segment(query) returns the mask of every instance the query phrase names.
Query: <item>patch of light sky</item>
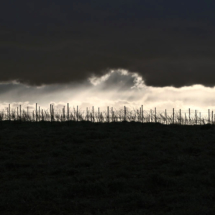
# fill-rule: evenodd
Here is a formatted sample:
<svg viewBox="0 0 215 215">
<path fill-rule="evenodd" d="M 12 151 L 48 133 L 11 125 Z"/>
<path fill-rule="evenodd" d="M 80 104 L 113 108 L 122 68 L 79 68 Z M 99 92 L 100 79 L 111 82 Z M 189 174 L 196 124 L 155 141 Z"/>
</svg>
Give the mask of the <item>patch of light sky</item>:
<svg viewBox="0 0 215 215">
<path fill-rule="evenodd" d="M 93 76 L 81 83 L 54 84 L 50 85 L 43 85 L 39 87 L 25 85 L 14 80 L 10 82 L 0 83 L 0 111 L 6 110 L 9 104 L 12 110 L 22 105 L 22 109 L 35 110 L 36 102 L 41 109 L 49 110 L 50 104 L 54 105 L 55 110 L 60 110 L 69 103 L 71 109 L 78 107 L 80 111 L 85 111 L 88 106 L 88 110 L 92 110 L 92 106 L 94 106 L 94 111 L 100 110 L 106 112 L 107 106 L 112 107 L 114 111 L 121 110 L 126 106 L 130 110 L 139 110 L 142 104 L 144 110 L 148 111 L 156 109 L 157 113 L 163 113 L 166 109 L 167 113 L 171 114 L 174 107 L 176 113 L 180 108 L 184 112 L 188 112 L 189 107 L 192 114 L 196 110 L 206 116 L 209 108 L 210 111 L 214 110 L 215 104 L 214 93 L 215 95 L 215 89 L 203 86 L 199 84 L 191 86 L 185 86 L 180 88 L 176 88 L 172 86 L 162 87 L 154 87 L 145 85 L 144 78 L 140 77 L 137 73 L 121 69 L 110 70 L 104 75 L 100 77 Z"/>
</svg>

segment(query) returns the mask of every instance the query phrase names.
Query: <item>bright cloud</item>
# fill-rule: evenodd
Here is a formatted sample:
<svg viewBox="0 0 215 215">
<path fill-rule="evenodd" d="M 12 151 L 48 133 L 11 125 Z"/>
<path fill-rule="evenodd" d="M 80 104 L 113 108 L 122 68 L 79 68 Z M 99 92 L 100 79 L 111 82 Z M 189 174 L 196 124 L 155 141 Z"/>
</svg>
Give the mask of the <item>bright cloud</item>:
<svg viewBox="0 0 215 215">
<path fill-rule="evenodd" d="M 119 110 L 126 106 L 129 110 L 138 109 L 143 105 L 144 110 L 148 110 L 156 108 L 157 112 L 164 112 L 166 108 L 170 114 L 174 107 L 176 112 L 180 109 L 186 113 L 190 107 L 192 112 L 197 110 L 203 114 L 207 115 L 208 109 L 214 110 L 215 102 L 214 96 L 215 94 L 215 89 L 199 85 L 187 86 L 179 88 L 175 88 L 171 86 L 165 87 L 156 87 L 146 86 L 143 78 L 136 73 L 121 69 L 117 70 L 109 70 L 107 73 L 100 77 L 91 77 L 83 83 L 78 83 L 44 85 L 40 87 L 27 86 L 16 81 L 12 81 L 7 83 L 0 83 L 0 109 L 3 110 L 10 104 L 12 109 L 16 109 L 17 106 L 22 105 L 22 108 L 26 109 L 28 105 L 31 110 L 35 109 L 35 103 L 37 103 L 39 108 L 48 110 L 50 103 L 54 105 L 55 109 L 62 109 L 68 102 L 71 108 L 75 108 L 79 107 L 79 110 L 86 111 L 86 108 L 92 109 L 93 105 L 95 111 L 100 110 L 106 111 L 108 105 L 110 109 L 112 106 L 114 110 Z"/>
</svg>

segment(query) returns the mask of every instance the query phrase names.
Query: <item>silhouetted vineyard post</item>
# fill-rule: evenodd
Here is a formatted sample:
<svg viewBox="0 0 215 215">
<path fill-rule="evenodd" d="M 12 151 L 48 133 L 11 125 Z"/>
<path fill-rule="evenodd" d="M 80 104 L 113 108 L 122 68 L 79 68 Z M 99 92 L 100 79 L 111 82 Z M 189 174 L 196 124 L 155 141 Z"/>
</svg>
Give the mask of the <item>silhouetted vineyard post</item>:
<svg viewBox="0 0 215 215">
<path fill-rule="evenodd" d="M 141 105 L 142 107 L 142 124 L 143 122 L 143 105 Z"/>
<path fill-rule="evenodd" d="M 67 103 L 67 119 L 69 122 L 69 103 Z"/>
<path fill-rule="evenodd" d="M 77 107 L 77 122 L 78 120 L 78 105 Z"/>
<path fill-rule="evenodd" d="M 65 105 L 64 107 L 64 121 L 66 121 L 66 117 L 65 110 Z"/>
<path fill-rule="evenodd" d="M 208 123 L 210 123 L 210 109 L 208 109 Z"/>
<path fill-rule="evenodd" d="M 37 102 L 36 104 L 36 123 L 37 121 Z"/>
<path fill-rule="evenodd" d="M 107 108 L 107 120 L 109 124 L 109 105 Z"/>
<path fill-rule="evenodd" d="M 52 123 L 51 111 L 51 103 L 50 105 L 50 119 Z"/>
<path fill-rule="evenodd" d="M 21 104 L 20 106 L 20 122 L 21 120 Z"/>
<path fill-rule="evenodd" d="M 197 110 L 195 110 L 195 123 L 197 126 Z"/>
<path fill-rule="evenodd" d="M 138 120 L 139 121 L 141 122 L 141 107 L 140 107 Z"/>
<path fill-rule="evenodd" d="M 113 121 L 113 107 L 111 107 L 111 113 L 112 123 Z"/>
<path fill-rule="evenodd" d="M 126 121 L 126 106 L 124 106 L 124 121 Z"/>
<path fill-rule="evenodd" d="M 167 113 L 165 108 L 165 115 L 166 125 L 167 123 Z"/>
<path fill-rule="evenodd" d="M 62 107 L 61 122 L 64 120 L 64 107 Z"/>
<path fill-rule="evenodd" d="M 181 108 L 180 110 L 180 126 L 181 124 Z"/>
<path fill-rule="evenodd" d="M 9 121 L 10 119 L 10 103 L 9 105 Z"/>
<path fill-rule="evenodd" d="M 39 107 L 39 122 L 40 120 L 40 105 Z"/>
<path fill-rule="evenodd" d="M 189 110 L 189 125 L 190 123 L 190 119 L 191 121 L 190 116 L 190 107 Z"/>
<path fill-rule="evenodd" d="M 174 107 L 173 109 L 173 125 L 174 123 Z"/>
<path fill-rule="evenodd" d="M 200 122 L 200 126 L 201 124 L 201 111 L 199 114 Z"/>
<path fill-rule="evenodd" d="M 92 106 L 92 110 L 93 120 L 94 123 L 94 106 Z"/>
<path fill-rule="evenodd" d="M 55 117 L 54 112 L 54 108 L 52 104 L 52 121 L 55 121 L 54 115 Z"/>
<path fill-rule="evenodd" d="M 155 122 L 157 122 L 156 110 L 156 106 L 155 109 Z"/>
<path fill-rule="evenodd" d="M 153 121 L 152 114 L 152 109 L 150 109 L 151 123 Z"/>
<path fill-rule="evenodd" d="M 62 110 L 62 114 L 60 114 L 61 118 L 61 123 L 63 120 L 63 107 Z"/>
</svg>

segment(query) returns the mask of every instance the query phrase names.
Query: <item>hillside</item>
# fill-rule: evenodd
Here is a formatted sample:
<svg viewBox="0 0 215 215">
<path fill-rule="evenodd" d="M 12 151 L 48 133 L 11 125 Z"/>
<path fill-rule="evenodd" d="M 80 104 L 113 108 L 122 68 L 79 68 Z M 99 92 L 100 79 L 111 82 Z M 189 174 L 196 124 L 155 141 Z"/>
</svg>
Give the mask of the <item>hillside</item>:
<svg viewBox="0 0 215 215">
<path fill-rule="evenodd" d="M 215 198 L 215 131 L 212 125 L 196 126 L 164 125 L 157 123 L 137 123 L 133 122 L 111 123 L 73 122 L 58 123 L 42 122 L 38 123 L 28 122 L 23 123 L 13 122 L 0 122 L 0 208 L 1 214 L 36 214 L 57 214 L 73 214 L 124 215 L 139 214 L 178 215 L 187 214 L 191 215 L 202 214 L 215 214 L 214 202 Z"/>
</svg>

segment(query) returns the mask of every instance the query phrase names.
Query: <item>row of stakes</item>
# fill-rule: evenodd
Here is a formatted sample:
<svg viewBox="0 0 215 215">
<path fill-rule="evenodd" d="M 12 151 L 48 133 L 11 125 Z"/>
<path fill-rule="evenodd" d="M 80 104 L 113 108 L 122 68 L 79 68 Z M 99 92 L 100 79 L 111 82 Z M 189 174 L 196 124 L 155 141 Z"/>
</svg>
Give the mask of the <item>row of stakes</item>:
<svg viewBox="0 0 215 215">
<path fill-rule="evenodd" d="M 65 111 L 65 105 L 64 108 L 61 110 L 63 111 L 63 115 L 61 115 L 61 121 L 69 120 L 69 103 L 67 103 L 67 116 L 66 118 Z M 55 121 L 54 109 L 53 105 L 50 104 L 50 114 L 49 114 L 51 122 L 54 121 Z M 36 121 L 40 120 L 40 106 L 38 112 L 37 104 L 36 102 L 36 112 L 34 116 L 34 110 L 33 113 L 33 120 L 35 115 Z M 139 118 L 142 122 L 143 124 L 144 119 L 146 119 L 143 114 L 143 105 L 140 107 Z M 215 120 L 214 121 L 214 117 L 213 110 L 211 115 L 212 116 L 210 121 L 210 109 L 208 109 L 208 123 L 212 123 L 213 124 Z M 7 117 L 11 121 L 10 105 L 9 103 L 9 107 L 7 109 Z M 17 119 L 19 118 L 21 121 L 21 106 L 20 104 L 20 109 L 18 112 L 18 106 L 17 108 Z M 94 105 L 92 108 L 91 121 L 95 122 L 94 117 Z M 122 117 L 125 122 L 127 118 L 129 117 L 127 116 L 126 115 L 126 106 L 124 106 L 124 117 Z M 172 118 L 172 122 L 174 125 L 175 119 L 175 112 L 173 107 Z M 152 110 L 150 110 L 151 112 L 150 116 L 148 118 L 148 123 L 149 121 L 153 122 L 153 117 Z M 107 108 L 107 122 L 111 121 L 110 120 L 109 113 L 109 105 Z M 156 114 L 156 107 L 155 109 L 154 118 L 154 122 L 158 122 L 159 121 Z M 179 124 L 182 124 L 181 109 L 179 111 Z M 188 121 L 190 122 L 191 121 L 190 114 L 190 107 L 189 109 L 189 117 L 187 120 L 185 112 L 185 122 Z M 164 119 L 162 120 L 166 122 L 167 125 L 167 112 L 165 108 L 165 117 L 161 117 Z M 78 110 L 78 105 L 77 108 L 76 114 L 73 115 L 75 116 L 76 115 L 76 121 L 80 120 L 79 119 Z M 195 110 L 195 124 L 197 124 L 198 119 L 197 114 L 197 110 Z M 116 116 L 114 116 L 114 112 L 112 108 L 111 112 L 112 114 L 112 121 L 115 120 Z M 100 114 L 100 110 L 98 107 L 98 116 L 101 116 L 102 119 L 102 114 Z M 88 107 L 87 110 L 87 121 L 89 121 Z M 42 120 L 44 120 L 44 116 L 43 109 L 42 110 Z M 201 111 L 199 114 L 200 122 L 202 121 L 201 118 Z M 29 109 L 27 106 L 27 117 L 29 116 L 28 113 L 29 113 L 28 109 Z M 18 113 L 19 111 L 20 113 L 19 115 Z M 204 124 L 204 120 L 203 118 L 203 122 Z M 39 115 L 38 113 L 39 111 Z"/>
</svg>

